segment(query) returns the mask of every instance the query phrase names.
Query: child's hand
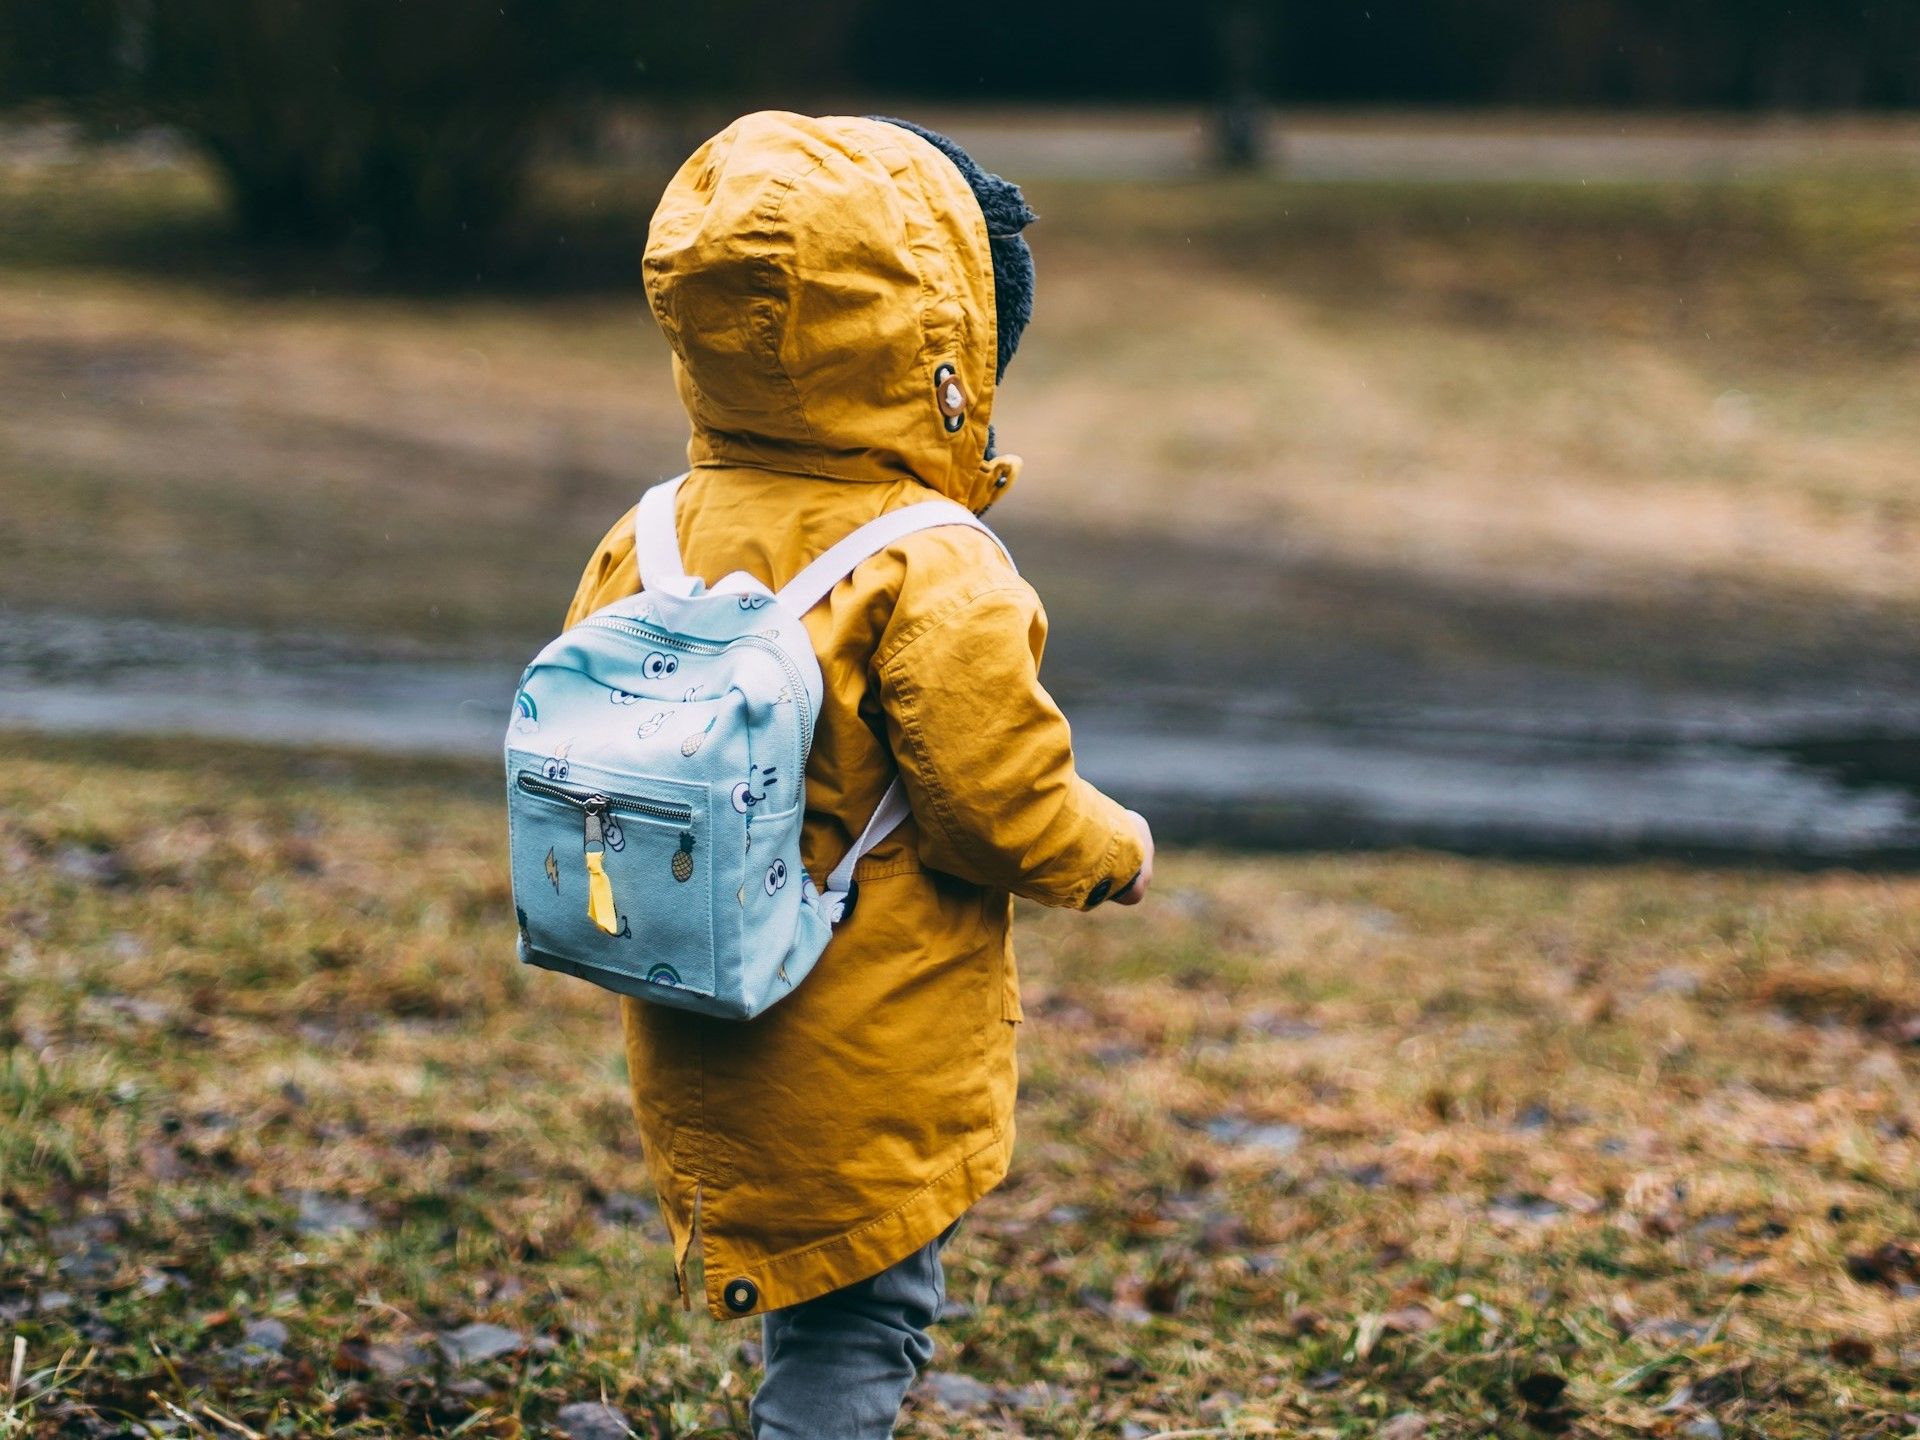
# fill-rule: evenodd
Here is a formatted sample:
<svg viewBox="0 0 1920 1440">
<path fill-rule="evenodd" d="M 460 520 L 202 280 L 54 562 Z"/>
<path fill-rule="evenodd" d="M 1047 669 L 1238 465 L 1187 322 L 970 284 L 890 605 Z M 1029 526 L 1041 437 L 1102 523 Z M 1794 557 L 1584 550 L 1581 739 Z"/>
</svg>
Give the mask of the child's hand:
<svg viewBox="0 0 1920 1440">
<path fill-rule="evenodd" d="M 1139 873 L 1125 889 L 1111 897 L 1112 903 L 1129 906 L 1137 905 L 1144 899 L 1152 881 L 1155 849 L 1150 825 L 1143 815 L 1131 810 L 1126 813 L 1137 830 L 1143 849 L 1143 860 Z"/>
</svg>

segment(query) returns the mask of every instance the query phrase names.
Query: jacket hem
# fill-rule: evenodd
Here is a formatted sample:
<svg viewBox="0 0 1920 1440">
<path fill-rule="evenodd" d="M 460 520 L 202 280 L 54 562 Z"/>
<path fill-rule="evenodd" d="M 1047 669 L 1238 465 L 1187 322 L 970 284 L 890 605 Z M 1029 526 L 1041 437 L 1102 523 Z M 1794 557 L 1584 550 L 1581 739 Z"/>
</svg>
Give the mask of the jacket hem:
<svg viewBox="0 0 1920 1440">
<path fill-rule="evenodd" d="M 709 1313 L 718 1320 L 740 1319 L 802 1303 L 877 1274 L 931 1242 L 1006 1177 L 1013 1148 L 1013 1132 L 1009 1126 L 891 1210 L 835 1238 L 767 1259 L 751 1267 L 725 1273 L 712 1255 L 703 1254 L 704 1285 Z M 752 1283 L 757 1298 L 750 1308 L 734 1309 L 725 1302 L 724 1293 L 743 1279 Z"/>
</svg>

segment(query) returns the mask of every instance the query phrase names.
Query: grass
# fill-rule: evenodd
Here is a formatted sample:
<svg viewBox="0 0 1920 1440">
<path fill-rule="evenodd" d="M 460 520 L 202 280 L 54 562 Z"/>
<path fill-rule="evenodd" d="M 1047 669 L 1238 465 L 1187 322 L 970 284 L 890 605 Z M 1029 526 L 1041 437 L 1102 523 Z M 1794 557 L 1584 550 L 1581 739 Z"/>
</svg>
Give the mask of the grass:
<svg viewBox="0 0 1920 1440">
<path fill-rule="evenodd" d="M 1209 573 L 1223 550 L 1254 557 L 1286 588 L 1283 632 L 1311 628 L 1331 654 L 1396 645 L 1447 664 L 1486 660 L 1640 667 L 1697 677 L 1739 636 L 1763 675 L 1859 652 L 1895 678 L 1911 675 L 1920 586 L 1914 456 L 1920 453 L 1920 178 L 1867 169 L 1714 183 L 1513 185 L 1300 184 L 1283 180 L 1036 184 L 1040 309 L 995 415 L 1004 444 L 1028 457 L 1029 476 L 1000 517 L 1095 619 L 1127 588 L 1053 541 L 1162 537 Z M 0 604 L 520 650 L 547 632 L 587 549 L 644 482 L 679 467 L 685 428 L 632 276 L 653 183 L 629 173 L 554 175 L 539 230 L 552 253 L 592 252 L 576 280 L 618 255 L 618 286 L 414 297 L 366 289 L 340 270 L 264 270 L 223 241 L 216 192 L 193 168 L 133 170 L 105 165 L 0 169 Z"/>
<path fill-rule="evenodd" d="M 918 1395 L 904 1434 L 1367 1436 L 1409 1411 L 1434 1435 L 1910 1435 L 1919 1349 L 1920 881 L 1913 877 L 1479 864 L 1420 855 L 1264 859 L 1175 855 L 1149 908 L 1087 917 L 1024 913 L 1025 1075 L 1017 1168 L 956 1241 L 939 1370 L 981 1382 Z M 607 1398 L 643 1436 L 741 1435 L 754 1334 L 679 1311 L 626 1108 L 612 1005 L 588 987 L 514 966 L 495 782 L 472 769 L 266 750 L 9 738 L 0 803 L 0 1342 L 22 1340 L 21 1380 L 0 1396 L 0 1435 L 540 1435 L 564 1404 Z"/>
</svg>

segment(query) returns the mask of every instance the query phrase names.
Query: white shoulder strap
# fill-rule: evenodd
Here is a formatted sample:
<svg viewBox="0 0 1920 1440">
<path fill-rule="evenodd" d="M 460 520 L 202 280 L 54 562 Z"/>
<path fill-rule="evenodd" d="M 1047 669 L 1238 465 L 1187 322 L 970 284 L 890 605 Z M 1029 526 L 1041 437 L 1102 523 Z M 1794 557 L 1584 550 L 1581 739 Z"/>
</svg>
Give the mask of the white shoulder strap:
<svg viewBox="0 0 1920 1440">
<path fill-rule="evenodd" d="M 906 506 L 877 517 L 842 539 L 799 573 L 777 596 L 784 608 L 804 615 L 862 562 L 905 536 L 925 529 L 954 525 L 976 529 L 993 541 L 1010 566 L 1014 564 L 1003 543 L 979 518 L 954 501 L 936 500 Z M 910 810 L 902 779 L 896 774 L 857 840 L 829 876 L 822 898 L 827 919 L 836 925 L 848 913 L 855 897 L 853 875 L 858 862 L 907 818 Z"/>
<path fill-rule="evenodd" d="M 829 876 L 822 896 L 825 914 L 830 923 L 837 925 L 851 909 L 854 893 L 853 873 L 859 861 L 899 826 L 911 814 L 902 779 L 896 774 L 861 834 Z"/>
<path fill-rule="evenodd" d="M 635 553 L 643 590 L 674 590 L 681 588 L 686 578 L 677 540 L 676 503 L 679 487 L 686 478 L 685 474 L 646 490 L 642 497 L 635 516 Z"/>
<path fill-rule="evenodd" d="M 955 501 L 940 499 L 910 504 L 886 513 L 856 529 L 815 559 L 777 593 L 780 604 L 794 614 L 805 614 L 865 560 L 904 537 L 925 529 L 947 526 L 965 526 L 982 532 L 998 547 L 1010 566 L 1014 564 L 1003 543 L 984 522 Z"/>
</svg>

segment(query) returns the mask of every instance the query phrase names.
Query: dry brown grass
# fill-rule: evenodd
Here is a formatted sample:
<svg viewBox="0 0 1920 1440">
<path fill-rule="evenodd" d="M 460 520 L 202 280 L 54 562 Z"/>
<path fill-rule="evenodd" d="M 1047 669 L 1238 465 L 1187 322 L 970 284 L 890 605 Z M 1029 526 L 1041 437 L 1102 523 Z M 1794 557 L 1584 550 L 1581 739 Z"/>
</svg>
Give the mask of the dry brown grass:
<svg viewBox="0 0 1920 1440">
<path fill-rule="evenodd" d="M 1911 1433 L 1919 1279 L 1913 1177 L 1920 1172 L 1920 883 L 1909 877 L 1486 865 L 1417 855 L 1275 859 L 1175 855 L 1142 912 L 1024 915 L 1025 1077 L 1017 1171 L 961 1231 L 939 1366 L 991 1388 L 916 1399 L 910 1435 L 1372 1434 L 1389 1416 L 1415 1411 L 1435 1437 L 1495 1434 L 1828 1436 Z M 11 1401 L 18 1434 L 123 1434 L 136 1417 L 215 1435 L 214 1412 L 267 1434 L 542 1433 L 561 1404 L 608 1395 L 645 1435 L 739 1434 L 751 1334 L 679 1312 L 625 1106 L 610 1002 L 586 986 L 514 967 L 495 784 L 473 771 L 231 748 L 12 740 L 0 790 L 0 1042 L 0 1311 L 38 1369 L 69 1355 L 67 1374 Z M 434 1360 L 433 1338 L 476 1321 L 511 1331 L 505 1354 L 461 1368 Z"/>
</svg>

